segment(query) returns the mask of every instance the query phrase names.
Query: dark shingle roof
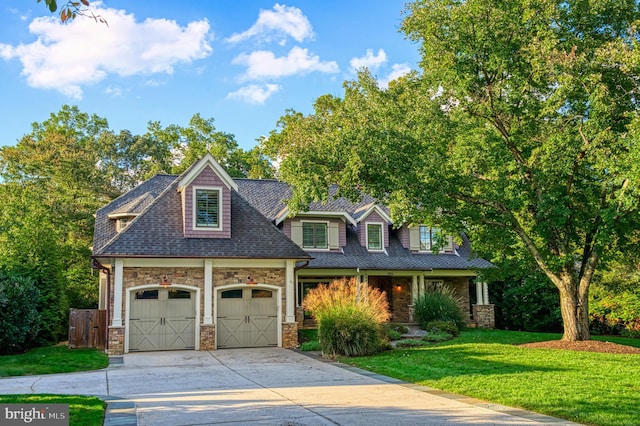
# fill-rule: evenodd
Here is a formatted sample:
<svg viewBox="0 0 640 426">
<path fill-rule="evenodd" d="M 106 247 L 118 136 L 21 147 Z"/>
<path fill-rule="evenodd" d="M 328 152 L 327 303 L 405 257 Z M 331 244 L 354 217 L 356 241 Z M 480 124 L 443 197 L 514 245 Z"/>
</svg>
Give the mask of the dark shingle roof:
<svg viewBox="0 0 640 426">
<path fill-rule="evenodd" d="M 166 186 L 163 192 L 155 197 L 154 202 L 119 234 L 115 234 L 105 243 L 106 235 L 95 238 L 102 244 L 94 246 L 94 256 L 137 256 L 160 257 L 205 257 L 307 259 L 308 255 L 287 237 L 245 200 L 233 190 L 231 194 L 231 239 L 212 238 L 185 238 L 183 231 L 182 206 L 181 196 L 177 191 L 178 177 L 173 176 L 171 182 L 163 181 Z M 119 207 L 110 204 L 99 211 L 101 229 L 105 228 L 102 218 Z"/>
<path fill-rule="evenodd" d="M 93 249 L 94 253 L 98 252 L 112 239 L 117 236 L 115 221 L 108 218 L 108 214 L 121 213 L 125 210 L 133 212 L 129 210 L 135 204 L 135 211 L 133 213 L 140 213 L 143 211 L 142 204 L 138 204 L 139 201 L 144 200 L 144 208 L 148 207 L 155 198 L 159 195 L 176 179 L 175 175 L 158 174 L 117 198 L 97 211 L 95 220 Z"/>
<path fill-rule="evenodd" d="M 314 257 L 308 265 L 309 268 L 334 269 L 359 267 L 360 269 L 377 270 L 419 270 L 454 269 L 458 270 L 475 269 L 485 269 L 493 266 L 489 261 L 471 255 L 468 240 L 457 250 L 457 254 L 443 254 L 413 253 L 402 245 L 395 231 L 390 232 L 389 245 L 384 252 L 370 252 L 360 244 L 357 236 L 351 227 L 347 227 L 347 243 L 342 252 L 314 252 L 310 254 Z"/>
<path fill-rule="evenodd" d="M 180 178 L 174 175 L 157 175 L 104 207 L 97 212 L 94 239 L 94 256 L 201 257 L 311 259 L 307 267 L 327 269 L 357 268 L 375 270 L 485 269 L 493 266 L 489 261 L 473 256 L 468 239 L 462 234 L 463 243 L 457 250 L 457 254 L 436 254 L 414 253 L 402 246 L 396 230 L 390 231 L 390 245 L 384 253 L 370 252 L 361 245 L 353 227 L 347 225 L 347 243 L 341 252 L 312 252 L 308 254 L 289 239 L 272 222 L 280 216 L 286 207 L 286 200 L 291 194 L 290 187 L 285 183 L 269 180 L 235 179 L 239 192 L 232 191 L 231 206 L 231 239 L 195 238 L 185 238 L 183 233 L 182 200 L 176 189 Z M 366 196 L 360 202 L 354 203 L 342 198 L 331 200 L 327 204 L 313 203 L 309 210 L 329 212 L 343 211 L 358 219 L 375 202 L 373 198 Z M 119 235 L 116 231 L 115 221 L 108 218 L 111 213 L 135 213 L 139 214 Z M 388 208 L 380 206 L 387 214 Z"/>
<path fill-rule="evenodd" d="M 276 220 L 286 208 L 286 202 L 291 196 L 291 189 L 289 185 L 285 183 L 273 180 L 239 179 L 234 179 L 238 186 L 238 192 L 248 201 L 270 220 Z M 327 212 L 345 212 L 357 220 L 371 205 L 376 204 L 376 200 L 372 196 L 364 195 L 361 200 L 354 202 L 342 197 L 334 198 L 337 188 L 334 184 L 329 191 L 329 199 L 327 203 L 318 202 L 314 202 L 309 205 L 308 211 Z M 386 214 L 390 214 L 388 208 L 381 204 L 377 204 Z"/>
</svg>

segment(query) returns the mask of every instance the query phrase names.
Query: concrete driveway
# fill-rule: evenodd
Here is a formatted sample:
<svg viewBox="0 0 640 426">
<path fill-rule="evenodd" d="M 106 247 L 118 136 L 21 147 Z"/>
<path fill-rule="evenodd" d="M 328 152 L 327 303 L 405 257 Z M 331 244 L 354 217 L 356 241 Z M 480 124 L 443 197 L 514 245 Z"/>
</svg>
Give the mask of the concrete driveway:
<svg viewBox="0 0 640 426">
<path fill-rule="evenodd" d="M 568 425 L 572 423 L 520 410 L 451 395 L 428 388 L 416 386 L 286 349 L 272 348 L 222 350 L 209 352 L 184 351 L 128 354 L 114 361 L 107 369 L 92 372 L 0 379 L 0 393 L 49 393 L 98 395 L 110 402 L 105 425 L 135 424 L 142 425 L 379 425 L 440 425 L 455 424 L 478 425 L 524 425 L 545 424 Z"/>
</svg>

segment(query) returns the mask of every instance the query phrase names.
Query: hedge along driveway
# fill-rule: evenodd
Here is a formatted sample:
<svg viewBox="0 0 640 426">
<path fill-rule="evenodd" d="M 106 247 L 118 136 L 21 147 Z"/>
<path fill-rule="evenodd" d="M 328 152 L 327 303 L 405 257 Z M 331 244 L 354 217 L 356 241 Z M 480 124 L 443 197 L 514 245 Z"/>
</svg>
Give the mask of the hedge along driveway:
<svg viewBox="0 0 640 426">
<path fill-rule="evenodd" d="M 368 357 L 346 359 L 342 361 L 362 368 L 410 382 L 476 398 L 525 409 L 583 423 L 601 425 L 624 425 L 637 424 L 640 401 L 640 357 L 636 355 L 611 354 L 523 348 L 516 345 L 521 343 L 557 339 L 557 335 L 489 330 L 471 330 L 463 333 L 459 339 L 427 347 L 395 350 Z M 640 345 L 640 341 L 629 342 Z"/>
</svg>

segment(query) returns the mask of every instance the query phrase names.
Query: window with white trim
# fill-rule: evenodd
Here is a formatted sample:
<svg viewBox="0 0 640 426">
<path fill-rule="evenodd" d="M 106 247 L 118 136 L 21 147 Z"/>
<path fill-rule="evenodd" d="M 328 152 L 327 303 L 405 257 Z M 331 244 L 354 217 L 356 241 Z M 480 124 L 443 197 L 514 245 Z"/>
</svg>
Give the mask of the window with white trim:
<svg viewBox="0 0 640 426">
<path fill-rule="evenodd" d="M 430 251 L 432 247 L 433 238 L 432 237 L 432 228 L 427 226 L 422 226 L 422 224 L 419 228 L 420 244 L 420 251 Z"/>
<path fill-rule="evenodd" d="M 383 250 L 383 239 L 382 224 L 374 223 L 368 223 L 366 231 L 367 233 L 367 248 L 370 250 Z"/>
<path fill-rule="evenodd" d="M 302 222 L 302 247 L 306 249 L 327 249 L 328 247 L 327 222 Z"/>
<path fill-rule="evenodd" d="M 219 189 L 199 188 L 194 188 L 194 228 L 211 229 L 221 229 L 221 192 Z"/>
<path fill-rule="evenodd" d="M 442 233 L 440 228 L 431 227 L 423 225 L 419 226 L 420 251 L 432 251 L 435 245 L 436 245 L 436 241 L 440 240 L 443 244 L 440 245 L 440 249 L 445 251 L 449 251 L 453 250 L 452 240 L 450 236 L 441 235 Z M 442 240 L 444 237 L 444 241 Z"/>
</svg>

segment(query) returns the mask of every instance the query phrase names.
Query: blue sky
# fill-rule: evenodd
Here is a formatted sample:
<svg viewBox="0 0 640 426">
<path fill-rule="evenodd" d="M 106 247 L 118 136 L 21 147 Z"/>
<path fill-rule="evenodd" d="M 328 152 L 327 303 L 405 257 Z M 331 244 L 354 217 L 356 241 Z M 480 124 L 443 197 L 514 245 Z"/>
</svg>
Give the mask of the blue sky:
<svg viewBox="0 0 640 426">
<path fill-rule="evenodd" d="M 289 107 L 305 114 L 311 112 L 314 100 L 324 94 L 343 95 L 342 82 L 355 78 L 355 69 L 366 66 L 376 75 L 381 85 L 417 66 L 419 58 L 418 47 L 398 32 L 405 0 L 307 1 L 268 2 L 264 1 L 133 1 L 129 0 L 91 1 L 93 11 L 108 20 L 109 27 L 81 17 L 69 24 L 63 24 L 36 0 L 2 1 L 0 8 L 0 145 L 14 145 L 19 138 L 31 131 L 31 123 L 44 121 L 65 104 L 78 106 L 81 111 L 106 118 L 113 131 L 128 130 L 135 134 L 145 133 L 148 121 L 159 121 L 165 127 L 171 124 L 186 126 L 195 113 L 214 119 L 217 130 L 234 134 L 241 148 L 251 149 L 258 138 L 276 127 L 277 121 Z"/>
</svg>

